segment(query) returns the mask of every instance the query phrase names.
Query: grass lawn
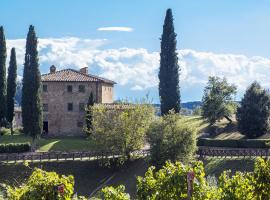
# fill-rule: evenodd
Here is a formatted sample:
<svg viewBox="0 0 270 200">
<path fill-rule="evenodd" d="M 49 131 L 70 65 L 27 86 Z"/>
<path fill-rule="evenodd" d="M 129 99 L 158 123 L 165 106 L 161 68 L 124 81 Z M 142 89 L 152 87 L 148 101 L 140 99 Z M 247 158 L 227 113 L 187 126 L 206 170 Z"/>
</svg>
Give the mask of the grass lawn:
<svg viewBox="0 0 270 200">
<path fill-rule="evenodd" d="M 44 151 L 42 152 L 51 151 L 89 151 L 95 149 L 92 141 L 86 138 L 80 137 L 63 137 L 59 138 L 52 138 L 46 139 L 42 138 L 38 141 L 37 146 L 38 144 L 38 151 Z M 14 136 L 8 135 L 3 135 L 5 136 L 0 136 L 0 144 L 13 143 L 31 142 L 31 137 L 23 135 L 12 135 Z"/>
</svg>

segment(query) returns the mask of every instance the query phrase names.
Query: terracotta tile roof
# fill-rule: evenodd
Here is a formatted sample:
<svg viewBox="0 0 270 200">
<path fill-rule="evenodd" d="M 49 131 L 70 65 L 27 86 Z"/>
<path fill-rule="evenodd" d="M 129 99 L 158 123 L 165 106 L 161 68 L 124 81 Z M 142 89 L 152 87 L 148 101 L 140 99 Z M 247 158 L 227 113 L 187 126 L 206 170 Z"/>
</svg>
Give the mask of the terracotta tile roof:
<svg viewBox="0 0 270 200">
<path fill-rule="evenodd" d="M 102 82 L 112 84 L 116 84 L 116 82 L 103 78 L 96 76 L 88 74 L 81 73 L 81 72 L 71 69 L 63 69 L 65 70 L 60 70 L 53 73 L 42 74 L 41 79 L 44 82 Z"/>
</svg>

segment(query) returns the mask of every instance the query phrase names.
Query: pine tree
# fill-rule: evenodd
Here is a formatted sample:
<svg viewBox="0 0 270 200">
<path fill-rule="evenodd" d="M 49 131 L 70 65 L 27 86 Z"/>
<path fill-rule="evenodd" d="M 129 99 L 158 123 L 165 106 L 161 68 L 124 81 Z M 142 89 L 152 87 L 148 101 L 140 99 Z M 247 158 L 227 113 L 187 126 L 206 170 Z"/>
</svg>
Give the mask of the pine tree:
<svg viewBox="0 0 270 200">
<path fill-rule="evenodd" d="M 11 54 L 10 59 L 8 71 L 7 90 L 7 121 L 9 122 L 11 130 L 11 134 L 13 134 L 12 121 L 13 121 L 14 113 L 14 99 L 16 91 L 16 84 L 17 72 L 17 68 L 16 55 L 15 48 L 12 48 L 11 50 Z"/>
<path fill-rule="evenodd" d="M 177 45 L 176 37 L 176 33 L 174 32 L 174 28 L 172 10 L 168 8 L 166 15 L 163 27 L 163 33 L 161 39 L 160 67 L 159 76 L 159 92 L 161 107 L 161 114 L 164 115 L 168 113 L 172 109 L 177 113 L 179 113 L 181 108 L 180 105 L 180 99 L 179 76 L 179 70 L 178 59 L 176 49 L 176 43 Z"/>
<path fill-rule="evenodd" d="M 91 92 L 89 97 L 87 105 L 86 118 L 85 117 L 86 123 L 86 132 L 89 136 L 91 134 L 92 128 L 92 117 L 93 119 L 91 108 L 94 104 L 95 103 L 94 101 L 94 97 L 92 92 Z"/>
<path fill-rule="evenodd" d="M 6 55 L 6 43 L 3 26 L 1 26 L 0 29 L 0 103 L 0 127 L 4 126 L 5 125 L 6 113 Z"/>
<path fill-rule="evenodd" d="M 268 132 L 270 128 L 269 119 L 270 121 L 270 96 L 269 92 L 261 87 L 258 82 L 253 82 L 249 88 L 247 90 L 242 100 L 241 99 L 240 105 L 237 110 L 237 115 L 236 115 L 238 123 L 238 128 L 241 133 L 245 135 L 249 138 L 255 138 L 260 136 Z"/>
<path fill-rule="evenodd" d="M 41 134 L 42 128 L 42 121 L 41 98 L 41 89 L 40 91 L 41 83 L 41 78 L 39 68 L 38 58 L 37 43 L 37 37 L 34 28 L 34 26 L 30 25 L 26 43 L 26 48 L 24 68 L 23 77 L 22 100 L 22 113 L 24 133 L 33 137 L 33 143 L 37 137 Z"/>
</svg>

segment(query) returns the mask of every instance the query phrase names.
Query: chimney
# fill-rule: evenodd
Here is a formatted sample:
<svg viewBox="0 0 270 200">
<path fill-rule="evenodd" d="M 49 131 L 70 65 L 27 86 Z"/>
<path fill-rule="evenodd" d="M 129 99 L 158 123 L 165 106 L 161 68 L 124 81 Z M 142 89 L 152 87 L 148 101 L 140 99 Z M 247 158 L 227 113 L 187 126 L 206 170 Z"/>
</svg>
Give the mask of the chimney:
<svg viewBox="0 0 270 200">
<path fill-rule="evenodd" d="M 56 68 L 53 64 L 50 68 L 50 73 L 55 73 L 56 72 Z"/>
<path fill-rule="evenodd" d="M 85 67 L 80 69 L 80 73 L 87 74 L 88 74 L 88 67 Z"/>
</svg>

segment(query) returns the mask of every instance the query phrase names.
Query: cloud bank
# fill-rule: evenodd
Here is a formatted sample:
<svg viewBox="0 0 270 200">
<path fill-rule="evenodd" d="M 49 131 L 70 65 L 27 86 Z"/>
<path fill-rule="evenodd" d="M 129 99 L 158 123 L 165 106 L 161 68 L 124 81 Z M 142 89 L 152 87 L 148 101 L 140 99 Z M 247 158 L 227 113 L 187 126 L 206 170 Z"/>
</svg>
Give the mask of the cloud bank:
<svg viewBox="0 0 270 200">
<path fill-rule="evenodd" d="M 59 70 L 67 67 L 77 69 L 88 66 L 90 73 L 96 74 L 109 79 L 116 81 L 119 89 L 118 94 L 126 96 L 120 92 L 123 88 L 131 92 L 144 91 L 151 89 L 157 89 L 158 82 L 159 52 L 150 52 L 143 48 L 129 48 L 107 49 L 102 48 L 108 41 L 103 39 L 98 40 L 84 39 L 73 37 L 65 38 L 51 38 L 39 39 L 39 57 L 42 74 L 48 72 L 50 65 L 55 64 Z M 236 85 L 241 94 L 252 81 L 257 80 L 265 87 L 270 88 L 270 59 L 258 56 L 248 57 L 244 55 L 224 54 L 216 54 L 212 52 L 200 52 L 190 49 L 178 50 L 179 60 L 179 64 L 181 68 L 180 74 L 180 82 L 183 92 L 182 97 L 189 95 L 189 99 L 200 99 L 202 90 L 206 83 L 209 75 L 214 76 L 227 77 L 228 81 Z M 19 66 L 19 74 L 22 75 L 22 69 L 25 47 L 25 39 L 7 40 L 8 51 L 11 47 L 15 47 L 17 52 L 17 58 Z"/>
<path fill-rule="evenodd" d="M 128 32 L 132 32 L 133 30 L 133 28 L 129 27 L 101 27 L 96 30 L 101 31 L 115 31 Z"/>
</svg>

